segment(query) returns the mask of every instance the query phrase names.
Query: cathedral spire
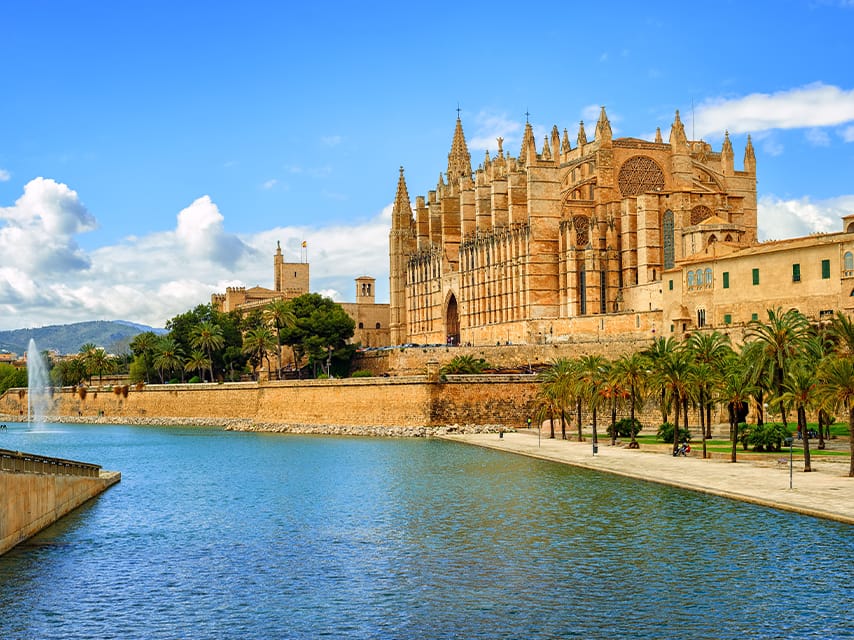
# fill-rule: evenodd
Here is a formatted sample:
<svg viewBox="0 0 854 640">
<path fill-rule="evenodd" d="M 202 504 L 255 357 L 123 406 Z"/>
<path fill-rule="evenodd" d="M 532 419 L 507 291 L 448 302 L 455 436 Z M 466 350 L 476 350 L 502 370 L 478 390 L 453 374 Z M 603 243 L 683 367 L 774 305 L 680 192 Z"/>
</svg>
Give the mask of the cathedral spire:
<svg viewBox="0 0 854 640">
<path fill-rule="evenodd" d="M 551 160 L 552 158 L 551 149 L 549 140 L 549 136 L 545 136 L 544 141 L 542 153 L 542 160 Z"/>
<path fill-rule="evenodd" d="M 458 179 L 463 176 L 471 175 L 471 161 L 464 134 L 461 121 L 458 113 L 451 149 L 448 155 L 448 164 L 447 173 L 449 184 L 455 184 Z"/>
<path fill-rule="evenodd" d="M 722 146 L 721 154 L 722 164 L 722 168 L 725 175 L 732 175 L 734 171 L 734 151 L 727 131 L 725 131 L 725 137 Z"/>
<path fill-rule="evenodd" d="M 559 160 L 560 154 L 560 136 L 559 131 L 556 125 L 554 125 L 551 134 L 551 148 L 552 154 L 555 160 Z"/>
<path fill-rule="evenodd" d="M 580 120 L 578 133 L 577 138 L 577 146 L 581 146 L 587 144 L 587 139 L 584 127 L 584 122 Z"/>
<path fill-rule="evenodd" d="M 748 134 L 746 148 L 745 146 L 744 161 L 744 170 L 747 172 L 755 173 L 756 169 L 756 161 L 754 149 L 750 134 Z"/>
<path fill-rule="evenodd" d="M 530 122 L 526 122 L 521 148 L 519 156 L 520 161 L 523 165 L 536 159 L 536 148 L 533 131 Z"/>
<path fill-rule="evenodd" d="M 655 143 L 660 144 L 664 143 L 663 142 L 661 134 L 661 130 L 660 127 L 656 127 Z"/>
<path fill-rule="evenodd" d="M 564 154 L 571 152 L 571 146 L 569 141 L 567 129 L 565 128 L 563 132 L 563 135 L 561 143 L 561 153 Z"/>
<path fill-rule="evenodd" d="M 674 121 L 671 128 L 670 139 L 670 143 L 674 150 L 687 152 L 687 140 L 683 124 L 680 118 L 679 111 L 676 110 Z"/>
<path fill-rule="evenodd" d="M 602 143 L 609 143 L 612 139 L 612 132 L 610 123 L 607 117 L 605 108 L 603 105 L 601 108 L 599 119 L 596 126 L 595 137 L 596 141 Z"/>
<path fill-rule="evenodd" d="M 412 213 L 410 200 L 404 174 L 404 170 L 402 165 L 399 170 L 399 178 L 392 213 L 392 224 L 393 228 L 409 228 L 412 221 Z"/>
</svg>

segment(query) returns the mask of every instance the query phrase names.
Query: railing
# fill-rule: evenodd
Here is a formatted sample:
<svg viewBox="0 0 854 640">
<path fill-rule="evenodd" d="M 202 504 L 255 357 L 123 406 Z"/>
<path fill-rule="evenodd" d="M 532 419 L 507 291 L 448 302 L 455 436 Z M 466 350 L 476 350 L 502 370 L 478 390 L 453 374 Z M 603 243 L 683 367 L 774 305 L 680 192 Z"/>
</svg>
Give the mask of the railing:
<svg viewBox="0 0 854 640">
<path fill-rule="evenodd" d="M 99 477 L 101 466 L 83 462 L 68 460 L 15 451 L 0 449 L 0 471 L 35 473 L 58 475 L 66 475 L 88 477 Z"/>
</svg>

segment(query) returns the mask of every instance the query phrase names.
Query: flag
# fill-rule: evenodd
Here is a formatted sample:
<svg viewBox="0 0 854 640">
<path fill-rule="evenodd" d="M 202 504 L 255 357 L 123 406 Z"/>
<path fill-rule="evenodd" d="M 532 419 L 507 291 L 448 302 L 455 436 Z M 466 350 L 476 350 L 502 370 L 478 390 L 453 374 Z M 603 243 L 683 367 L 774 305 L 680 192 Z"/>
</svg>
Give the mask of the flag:
<svg viewBox="0 0 854 640">
<path fill-rule="evenodd" d="M 302 241 L 302 248 L 307 248 L 307 243 L 306 241 Z"/>
</svg>

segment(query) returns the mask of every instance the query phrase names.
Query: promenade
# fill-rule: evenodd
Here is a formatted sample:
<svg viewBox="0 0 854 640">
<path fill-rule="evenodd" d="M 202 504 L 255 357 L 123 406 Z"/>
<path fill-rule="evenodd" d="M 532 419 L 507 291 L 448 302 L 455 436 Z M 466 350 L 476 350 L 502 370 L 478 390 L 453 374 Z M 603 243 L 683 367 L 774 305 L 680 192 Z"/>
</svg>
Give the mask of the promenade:
<svg viewBox="0 0 854 640">
<path fill-rule="evenodd" d="M 533 432 L 506 432 L 502 438 L 496 433 L 450 435 L 440 436 L 449 440 L 495 449 L 636 479 L 653 482 L 846 523 L 854 525 L 854 478 L 848 477 L 849 461 L 847 455 L 831 458 L 812 456 L 812 473 L 803 473 L 803 460 L 794 460 L 793 489 L 789 489 L 790 478 L 788 451 L 759 461 L 744 459 L 734 464 L 726 460 L 694 457 L 675 457 L 661 450 L 631 450 L 621 445 L 611 446 L 608 439 L 600 439 L 597 456 L 592 455 L 592 443 L 540 438 Z"/>
</svg>

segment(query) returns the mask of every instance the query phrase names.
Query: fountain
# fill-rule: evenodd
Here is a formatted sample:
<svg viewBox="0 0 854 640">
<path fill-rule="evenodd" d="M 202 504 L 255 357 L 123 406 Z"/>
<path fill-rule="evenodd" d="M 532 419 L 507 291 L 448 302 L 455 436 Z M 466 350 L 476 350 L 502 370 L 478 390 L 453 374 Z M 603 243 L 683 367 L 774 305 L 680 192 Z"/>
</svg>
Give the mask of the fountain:
<svg viewBox="0 0 854 640">
<path fill-rule="evenodd" d="M 44 426 L 44 422 L 51 399 L 51 393 L 48 366 L 43 356 L 38 350 L 34 340 L 30 339 L 27 352 L 28 394 L 28 424 L 38 426 Z"/>
</svg>

